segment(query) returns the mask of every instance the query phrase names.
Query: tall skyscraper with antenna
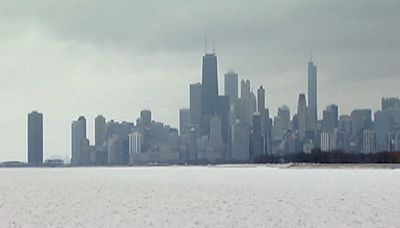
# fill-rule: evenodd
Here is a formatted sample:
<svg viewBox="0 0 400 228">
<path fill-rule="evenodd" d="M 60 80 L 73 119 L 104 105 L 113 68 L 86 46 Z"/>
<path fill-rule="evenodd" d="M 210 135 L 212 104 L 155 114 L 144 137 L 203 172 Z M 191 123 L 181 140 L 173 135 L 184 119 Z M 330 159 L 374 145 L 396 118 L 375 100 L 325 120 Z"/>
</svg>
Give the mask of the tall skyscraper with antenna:
<svg viewBox="0 0 400 228">
<path fill-rule="evenodd" d="M 318 118 L 317 111 L 317 67 L 312 60 L 312 53 L 311 56 L 310 60 L 308 64 L 308 119 L 307 117 L 308 123 L 308 129 L 311 130 L 315 130 L 316 128 Z"/>
<path fill-rule="evenodd" d="M 214 49 L 212 53 L 207 53 L 206 49 L 206 53 L 203 57 L 202 62 L 202 92 L 201 101 L 202 103 L 201 108 L 202 118 L 201 123 L 202 135 L 209 135 L 210 129 L 210 122 L 212 118 L 217 113 L 218 107 L 218 83 L 217 62 L 217 58 Z"/>
</svg>

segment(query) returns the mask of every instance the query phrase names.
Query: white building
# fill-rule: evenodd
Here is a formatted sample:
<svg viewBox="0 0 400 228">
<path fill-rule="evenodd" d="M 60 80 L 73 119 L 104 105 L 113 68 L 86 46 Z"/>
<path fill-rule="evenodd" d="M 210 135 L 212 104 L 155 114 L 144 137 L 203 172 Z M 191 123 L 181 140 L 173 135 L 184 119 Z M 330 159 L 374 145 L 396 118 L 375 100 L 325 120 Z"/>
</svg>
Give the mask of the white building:
<svg viewBox="0 0 400 228">
<path fill-rule="evenodd" d="M 134 133 L 129 134 L 129 150 L 130 164 L 134 164 L 134 159 L 137 154 L 142 152 L 142 147 L 141 143 L 142 139 L 141 133 L 137 132 L 132 132 Z"/>
<path fill-rule="evenodd" d="M 376 134 L 374 131 L 370 130 L 364 130 L 363 133 L 363 146 L 362 153 L 368 154 L 371 153 L 375 153 L 376 151 Z"/>
<path fill-rule="evenodd" d="M 336 149 L 336 139 L 335 134 L 334 134 L 327 132 L 322 132 L 320 135 L 320 147 L 321 151 L 328 152 L 333 150 Z"/>
</svg>

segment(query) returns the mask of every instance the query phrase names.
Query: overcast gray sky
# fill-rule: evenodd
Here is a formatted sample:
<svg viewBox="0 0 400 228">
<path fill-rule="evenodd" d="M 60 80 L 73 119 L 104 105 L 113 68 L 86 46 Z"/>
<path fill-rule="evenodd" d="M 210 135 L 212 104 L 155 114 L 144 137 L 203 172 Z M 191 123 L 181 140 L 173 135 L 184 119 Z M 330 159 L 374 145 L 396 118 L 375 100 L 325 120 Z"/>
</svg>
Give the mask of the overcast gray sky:
<svg viewBox="0 0 400 228">
<path fill-rule="evenodd" d="M 306 91 L 307 64 L 312 47 L 314 60 L 318 66 L 319 116 L 324 107 L 332 102 L 338 104 L 341 113 L 348 113 L 354 108 L 379 108 L 381 96 L 399 96 L 400 48 L 400 0 L 374 1 L 370 0 L 300 1 L 296 0 L 224 1 L 166 1 L 118 0 L 112 1 L 86 0 L 57 1 L 53 0 L 0 0 L 0 63 L 1 143 L 0 160 L 26 160 L 26 129 L 27 112 L 38 110 L 44 114 L 44 147 L 45 159 L 58 154 L 62 157 L 70 153 L 70 123 L 80 115 L 85 115 L 88 121 L 88 135 L 93 139 L 93 119 L 98 114 L 102 114 L 108 119 L 135 121 L 140 110 L 146 108 L 152 110 L 154 118 L 178 127 L 178 109 L 188 106 L 188 84 L 201 80 L 201 58 L 204 53 L 204 30 L 208 29 L 208 34 L 214 34 L 219 66 L 220 93 L 223 92 L 223 74 L 230 69 L 237 71 L 241 78 L 250 78 L 254 92 L 261 83 L 267 90 L 267 104 L 274 116 L 279 105 L 286 104 L 295 112 L 298 94 Z"/>
</svg>

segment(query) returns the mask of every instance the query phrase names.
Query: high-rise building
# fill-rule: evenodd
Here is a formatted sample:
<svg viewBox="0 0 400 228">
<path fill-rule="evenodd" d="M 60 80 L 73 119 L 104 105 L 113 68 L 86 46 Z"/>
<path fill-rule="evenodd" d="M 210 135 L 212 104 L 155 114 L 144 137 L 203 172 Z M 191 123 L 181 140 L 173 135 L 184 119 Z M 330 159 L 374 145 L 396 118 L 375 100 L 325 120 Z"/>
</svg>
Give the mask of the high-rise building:
<svg viewBox="0 0 400 228">
<path fill-rule="evenodd" d="M 142 120 L 144 125 L 146 126 L 150 125 L 152 121 L 152 117 L 151 112 L 150 110 L 142 110 L 140 113 L 140 117 Z"/>
<path fill-rule="evenodd" d="M 272 128 L 272 138 L 275 140 L 281 140 L 283 137 L 285 133 L 289 128 L 290 118 L 290 111 L 288 107 L 287 106 L 283 106 L 278 108 L 278 115 L 274 117 L 274 124 Z"/>
<path fill-rule="evenodd" d="M 300 94 L 299 96 L 297 110 L 298 128 L 299 136 L 301 141 L 304 140 L 304 139 L 306 133 L 307 123 L 307 108 L 306 99 L 304 94 Z"/>
<path fill-rule="evenodd" d="M 190 113 L 190 109 L 180 109 L 179 114 L 179 121 L 180 127 L 179 125 L 180 130 L 180 134 L 183 135 L 189 133 L 189 132 L 191 128 Z"/>
<path fill-rule="evenodd" d="M 216 115 L 211 119 L 210 124 L 210 128 L 209 145 L 217 152 L 222 152 L 222 148 L 223 144 L 222 138 L 221 119 Z"/>
<path fill-rule="evenodd" d="M 219 117 L 221 121 L 221 127 L 222 139 L 224 147 L 223 149 L 224 153 L 224 158 L 226 159 L 227 158 L 228 146 L 230 142 L 229 138 L 230 133 L 229 132 L 229 117 L 230 105 L 230 101 L 228 96 L 218 96 L 218 105 L 217 114 Z"/>
<path fill-rule="evenodd" d="M 142 142 L 141 135 L 139 132 L 134 132 L 130 134 L 129 135 L 129 150 L 130 164 L 134 164 L 135 162 L 135 158 L 137 155 L 137 154 L 142 152 L 141 143 Z"/>
<path fill-rule="evenodd" d="M 340 128 L 334 130 L 335 149 L 341 150 L 346 152 L 350 152 L 351 140 L 351 130 L 350 132 Z"/>
<path fill-rule="evenodd" d="M 265 106 L 265 90 L 261 85 L 257 91 L 257 100 L 258 104 L 256 105 L 258 105 L 257 110 L 260 114 L 264 114 L 266 109 Z"/>
<path fill-rule="evenodd" d="M 309 129 L 314 130 L 316 129 L 317 122 L 318 118 L 317 111 L 317 66 L 312 62 L 314 61 L 310 61 L 308 64 L 308 112 L 309 110 L 307 121 L 308 119 L 308 123 Z"/>
<path fill-rule="evenodd" d="M 98 147 L 102 146 L 106 141 L 106 120 L 102 115 L 98 115 L 95 119 L 95 146 Z"/>
<path fill-rule="evenodd" d="M 250 87 L 250 82 L 247 78 L 247 80 L 241 80 L 241 88 L 240 95 L 241 93 L 240 97 L 242 98 L 246 98 L 250 97 L 250 92 L 251 94 Z"/>
<path fill-rule="evenodd" d="M 194 126 L 200 126 L 201 122 L 201 110 L 202 104 L 201 100 L 202 96 L 202 87 L 201 83 L 197 83 L 195 84 L 191 84 L 190 87 L 190 116 L 191 124 Z"/>
<path fill-rule="evenodd" d="M 249 126 L 247 123 L 243 123 L 238 120 L 234 125 L 232 131 L 232 152 L 231 159 L 236 162 L 245 162 L 249 160 L 250 156 L 250 150 L 249 152 L 250 144 L 250 131 Z"/>
<path fill-rule="evenodd" d="M 352 133 L 352 119 L 350 115 L 341 115 L 339 118 L 338 124 L 338 128 L 341 130 L 342 130 L 351 135 Z"/>
<path fill-rule="evenodd" d="M 217 62 L 217 58 L 214 52 L 211 54 L 207 54 L 203 56 L 202 73 L 202 99 L 201 97 L 202 103 L 201 110 L 202 114 L 201 127 L 201 131 L 202 135 L 210 135 L 210 122 L 211 120 L 217 112 L 218 104 L 218 83 Z"/>
<path fill-rule="evenodd" d="M 71 129 L 71 144 L 72 142 L 71 149 L 71 155 L 72 153 L 71 164 L 74 165 L 83 165 L 82 163 L 82 159 L 86 157 L 86 156 L 82 154 L 86 151 L 84 147 L 86 140 L 86 119 L 84 116 L 80 116 L 77 120 L 72 122 Z"/>
<path fill-rule="evenodd" d="M 333 104 L 326 107 L 327 108 L 323 111 L 323 115 L 322 126 L 323 131 L 333 134 L 334 130 L 334 129 L 338 127 L 338 106 Z"/>
<path fill-rule="evenodd" d="M 280 107 L 279 107 L 277 112 L 278 116 L 282 118 L 283 122 L 283 130 L 285 131 L 289 129 L 290 121 L 290 110 L 288 106 L 284 105 Z"/>
<path fill-rule="evenodd" d="M 356 109 L 351 112 L 352 124 L 352 142 L 356 145 L 357 149 L 357 150 L 361 150 L 363 145 L 362 143 L 363 141 L 363 130 L 367 130 L 372 128 L 372 123 L 371 110 L 369 109 Z"/>
<path fill-rule="evenodd" d="M 250 122 L 252 125 L 253 115 L 253 114 L 257 112 L 257 99 L 254 93 L 252 92 L 251 91 L 250 98 Z"/>
<path fill-rule="evenodd" d="M 297 133 L 292 131 L 293 130 L 290 130 L 286 131 L 283 137 L 283 152 L 286 154 L 294 154 L 300 152 L 301 149 L 299 149 L 299 140 L 298 135 Z"/>
<path fill-rule="evenodd" d="M 233 71 L 230 71 L 224 75 L 224 83 L 225 81 L 224 88 L 225 89 L 224 91 L 226 96 L 229 96 L 230 103 L 233 104 L 238 97 L 238 75 L 237 73 Z"/>
<path fill-rule="evenodd" d="M 108 140 L 108 144 L 107 142 L 108 149 L 107 147 L 108 153 L 108 164 L 111 165 L 121 164 L 122 162 L 122 142 L 120 137 L 116 134 L 115 134 L 110 138 Z"/>
<path fill-rule="evenodd" d="M 248 80 L 242 80 L 241 83 L 241 95 L 240 99 L 241 99 L 240 103 L 241 103 L 240 111 L 244 118 L 245 122 L 251 126 L 252 124 L 252 116 L 255 111 L 256 105 L 253 104 L 253 99 L 254 94 L 250 91 L 250 81 Z"/>
<path fill-rule="evenodd" d="M 43 114 L 36 111 L 34 111 L 28 114 L 28 131 L 27 129 L 28 137 L 28 163 L 31 165 L 39 165 L 43 163 Z"/>
<path fill-rule="evenodd" d="M 363 143 L 362 152 L 365 154 L 375 153 L 376 151 L 376 133 L 372 130 L 364 130 L 363 133 Z"/>
<path fill-rule="evenodd" d="M 325 131 L 320 134 L 320 147 L 321 151 L 328 152 L 329 152 L 334 149 L 335 144 L 334 141 L 334 134 L 329 132 L 325 132 Z"/>
<path fill-rule="evenodd" d="M 376 112 L 375 111 L 374 118 L 373 128 L 376 134 L 376 144 L 378 151 L 382 151 L 386 150 L 387 146 L 387 134 L 392 131 L 392 128 L 394 124 L 393 122 L 393 118 L 392 117 L 388 111 L 380 111 L 380 110 Z"/>
<path fill-rule="evenodd" d="M 264 138 L 262 130 L 261 115 L 260 113 L 256 112 L 253 116 L 253 124 L 251 136 L 251 142 L 250 146 L 251 150 L 251 157 L 252 159 L 256 159 L 260 156 L 264 155 L 265 153 L 265 145 Z"/>
<path fill-rule="evenodd" d="M 397 132 L 391 132 L 387 133 L 386 146 L 386 151 L 391 152 L 399 152 L 400 150 L 400 132 L 396 131 Z"/>
<path fill-rule="evenodd" d="M 400 109 L 400 98 L 394 97 L 383 97 L 381 101 L 382 109 L 382 111 L 385 111 L 391 109 Z"/>
</svg>

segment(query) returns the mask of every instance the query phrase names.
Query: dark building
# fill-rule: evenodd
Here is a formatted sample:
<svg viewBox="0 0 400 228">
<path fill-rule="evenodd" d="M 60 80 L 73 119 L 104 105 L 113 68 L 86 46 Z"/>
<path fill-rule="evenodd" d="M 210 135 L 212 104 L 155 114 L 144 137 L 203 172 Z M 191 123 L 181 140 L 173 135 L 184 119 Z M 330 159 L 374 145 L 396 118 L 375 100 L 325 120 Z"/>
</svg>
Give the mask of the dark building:
<svg viewBox="0 0 400 228">
<path fill-rule="evenodd" d="M 98 147 L 102 146 L 106 141 L 106 120 L 102 115 L 98 115 L 95 119 L 95 146 Z"/>
<path fill-rule="evenodd" d="M 39 165 L 43 163 L 43 117 L 42 113 L 37 113 L 39 112 L 35 111 L 28 114 L 28 163 L 32 165 Z"/>
<path fill-rule="evenodd" d="M 256 112 L 253 116 L 253 124 L 251 136 L 251 142 L 250 147 L 251 159 L 255 159 L 260 156 L 265 154 L 264 145 L 265 147 L 264 138 L 261 125 L 262 125 L 261 121 L 261 117 L 260 113 Z"/>
<path fill-rule="evenodd" d="M 363 130 L 367 130 L 372 128 L 372 118 L 371 109 L 356 109 L 351 112 L 352 126 L 352 140 L 355 144 L 357 148 L 356 148 L 359 153 L 363 145 Z"/>
<path fill-rule="evenodd" d="M 389 109 L 400 109 L 400 98 L 394 97 L 383 97 L 381 103 L 382 107 L 382 111 L 385 111 Z"/>
<path fill-rule="evenodd" d="M 194 126 L 200 126 L 201 122 L 201 108 L 202 104 L 201 100 L 202 94 L 202 87 L 201 83 L 197 83 L 195 84 L 191 84 L 190 87 L 190 116 L 191 124 Z"/>
<path fill-rule="evenodd" d="M 257 92 L 257 95 L 258 109 L 257 109 L 259 113 L 263 114 L 262 115 L 262 117 L 265 112 L 265 90 L 261 85 Z"/>
<path fill-rule="evenodd" d="M 323 112 L 323 118 L 322 125 L 323 131 L 331 133 L 333 133 L 335 128 L 338 128 L 338 106 L 333 104 L 326 107 L 326 108 Z"/>
<path fill-rule="evenodd" d="M 89 148 L 85 148 L 88 146 L 86 134 L 86 119 L 84 116 L 80 116 L 77 120 L 72 122 L 71 129 L 71 144 L 72 142 L 71 149 L 71 155 L 72 153 L 71 164 L 74 165 L 85 165 L 87 164 L 83 164 L 88 161 L 88 159 L 89 155 L 85 153 L 89 153 Z"/>
<path fill-rule="evenodd" d="M 307 119 L 308 121 L 307 115 L 308 111 L 307 113 L 308 108 L 306 103 L 306 99 L 304 94 L 300 94 L 299 96 L 297 110 L 297 119 L 299 136 L 301 141 L 304 140 L 305 135 L 307 128 Z"/>
<path fill-rule="evenodd" d="M 142 119 L 143 123 L 145 126 L 150 125 L 152 120 L 151 111 L 149 110 L 142 110 L 140 113 L 140 118 Z"/>
<path fill-rule="evenodd" d="M 373 128 L 376 134 L 376 147 L 378 151 L 383 151 L 387 149 L 387 136 L 392 130 L 393 123 L 393 119 L 389 112 L 385 111 L 376 111 L 374 117 L 374 128 Z"/>
<path fill-rule="evenodd" d="M 190 113 L 190 109 L 180 109 L 179 114 L 179 121 L 180 127 L 179 125 L 181 135 L 189 133 L 189 132 L 191 128 Z"/>
<path fill-rule="evenodd" d="M 217 114 L 220 118 L 221 122 L 221 130 L 223 146 L 223 158 L 226 159 L 229 157 L 228 152 L 229 145 L 230 141 L 229 122 L 230 100 L 228 96 L 219 96 L 218 99 L 218 105 Z"/>
<path fill-rule="evenodd" d="M 308 123 L 308 128 L 314 130 L 316 127 L 318 118 L 317 113 L 317 66 L 312 62 L 314 61 L 310 61 L 308 64 L 308 117 L 307 119 Z"/>
<path fill-rule="evenodd" d="M 229 96 L 230 102 L 232 105 L 238 98 L 238 74 L 232 71 L 229 71 L 229 72 L 225 74 L 224 79 L 225 85 L 224 83 L 225 95 L 228 96 Z"/>
<path fill-rule="evenodd" d="M 217 113 L 218 103 L 218 85 L 217 62 L 217 58 L 214 52 L 211 54 L 207 54 L 203 56 L 202 75 L 202 104 L 201 108 L 202 118 L 201 123 L 202 135 L 210 135 L 210 122 L 212 118 Z"/>
</svg>

